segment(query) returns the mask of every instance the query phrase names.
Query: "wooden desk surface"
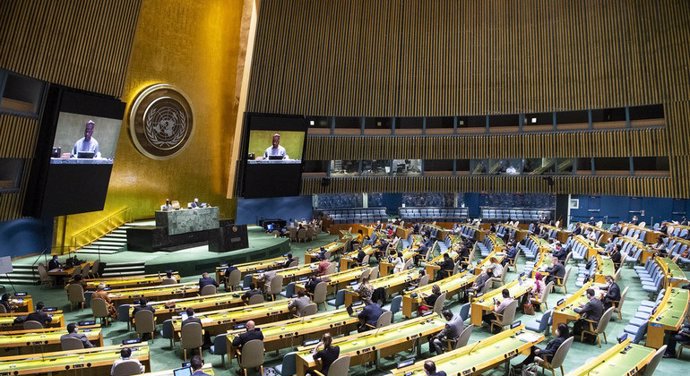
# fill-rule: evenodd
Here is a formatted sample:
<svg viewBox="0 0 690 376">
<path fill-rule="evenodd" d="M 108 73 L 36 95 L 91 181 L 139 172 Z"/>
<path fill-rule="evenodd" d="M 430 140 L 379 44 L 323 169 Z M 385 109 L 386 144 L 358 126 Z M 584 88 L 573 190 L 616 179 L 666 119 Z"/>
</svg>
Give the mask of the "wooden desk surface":
<svg viewBox="0 0 690 376">
<path fill-rule="evenodd" d="M 44 353 L 39 357 L 33 354 L 4 357 L 0 358 L 0 374 L 25 375 L 41 374 L 49 372 L 58 372 L 73 369 L 93 370 L 97 369 L 99 375 L 108 374 L 113 362 L 120 357 L 120 352 L 123 347 L 130 347 L 132 351 L 132 357 L 139 360 L 149 369 L 149 347 L 147 343 L 130 345 L 119 345 L 86 349 Z"/>
<path fill-rule="evenodd" d="M 340 252 L 340 251 L 344 251 L 345 247 L 345 242 L 335 241 L 322 246 L 331 256 Z M 304 263 L 307 264 L 317 261 L 320 254 L 320 248 L 316 248 L 308 249 L 305 253 Z"/>
<path fill-rule="evenodd" d="M 20 328 L 23 326 L 20 324 L 14 324 L 15 319 L 19 317 L 26 317 L 28 313 L 24 312 L 16 312 L 12 313 L 8 313 L 0 314 L 0 331 L 6 331 Z M 47 312 L 52 316 L 52 320 L 48 327 L 65 327 L 64 317 L 63 312 L 58 310 L 53 312 Z"/>
<path fill-rule="evenodd" d="M 345 271 L 334 273 L 327 276 L 327 278 L 330 280 L 326 282 L 328 287 L 328 292 L 331 293 L 337 288 L 342 288 L 350 282 L 357 280 L 359 280 L 363 272 L 369 268 L 365 267 L 357 267 L 357 268 L 345 270 Z M 305 285 L 306 282 L 297 282 L 295 285 L 295 291 L 306 290 Z"/>
<path fill-rule="evenodd" d="M 247 306 L 243 306 L 195 314 L 195 317 L 201 318 L 202 325 L 205 329 L 216 326 L 227 325 L 231 325 L 235 323 L 242 323 L 251 320 L 262 322 L 273 321 L 278 321 L 283 317 L 290 313 L 288 308 L 289 300 L 287 299 L 280 300 Z M 182 320 L 180 316 L 175 316 L 171 318 L 174 331 L 179 332 L 181 329 Z"/>
<path fill-rule="evenodd" d="M 402 291 L 408 283 L 419 279 L 420 275 L 420 271 L 417 269 L 409 269 L 399 273 L 390 275 L 372 280 L 369 281 L 375 291 L 378 288 L 385 288 L 387 295 L 397 292 Z M 345 305 L 349 305 L 358 300 L 359 296 L 355 289 L 359 286 L 348 286 L 345 290 Z"/>
<path fill-rule="evenodd" d="M 606 283 L 605 276 L 614 276 L 616 272 L 615 266 L 613 262 L 609 256 L 595 255 L 597 261 L 597 265 L 594 277 L 594 281 L 597 283 Z"/>
<path fill-rule="evenodd" d="M 166 278 L 166 274 L 155 273 L 157 274 L 150 274 L 141 276 L 131 277 L 103 278 L 87 279 L 83 280 L 86 284 L 86 290 L 95 290 L 101 283 L 108 287 L 115 289 L 134 287 L 154 286 L 159 285 L 164 278 Z M 179 283 L 180 277 L 178 272 L 174 272 L 173 276 Z"/>
<path fill-rule="evenodd" d="M 140 297 L 155 298 L 158 300 L 164 300 L 183 297 L 185 295 L 189 295 L 193 294 L 195 297 L 199 293 L 198 282 L 189 282 L 189 283 L 159 286 L 152 286 L 131 288 L 113 289 L 108 291 L 108 297 L 112 300 L 113 304 L 117 305 L 126 303 L 130 303 Z"/>
<path fill-rule="evenodd" d="M 47 274 L 50 276 L 71 276 L 77 266 L 73 266 L 75 267 L 68 268 L 64 268 L 54 269 L 48 270 Z M 87 265 L 92 266 L 94 262 L 95 261 L 88 261 L 86 262 L 79 265 L 79 266 L 83 267 Z"/>
<path fill-rule="evenodd" d="M 586 294 L 586 289 L 593 288 L 600 296 L 605 292 L 597 289 L 603 285 L 589 281 L 583 285 L 580 289 L 565 299 L 562 304 L 560 304 L 554 307 L 552 323 L 552 329 L 554 333 L 560 323 L 566 324 L 570 321 L 574 321 L 579 319 L 580 315 L 574 311 L 574 309 L 588 302 Z"/>
<path fill-rule="evenodd" d="M 324 333 L 328 332 L 335 336 L 343 334 L 349 335 L 352 330 L 356 329 L 359 322 L 357 315 L 363 308 L 363 306 L 353 307 L 354 311 L 353 317 L 349 315 L 345 308 L 332 311 L 322 312 L 311 316 L 296 318 L 280 321 L 265 323 L 257 326 L 262 332 L 264 336 L 264 347 L 266 351 L 271 351 L 284 348 L 300 346 L 306 338 L 317 338 Z M 232 342 L 237 335 L 245 332 L 245 328 L 236 330 L 227 330 L 227 342 L 228 348 L 232 349 Z"/>
<path fill-rule="evenodd" d="M 352 364 L 356 364 L 363 358 L 371 360 L 375 353 L 400 344 L 410 343 L 418 339 L 433 335 L 439 332 L 445 327 L 446 321 L 437 315 L 433 314 L 428 316 L 416 318 L 365 332 L 333 339 L 333 345 L 340 346 L 340 356 L 348 355 L 352 357 Z M 297 351 L 297 375 L 304 376 L 307 370 L 314 368 L 316 364 L 312 352 L 315 346 L 299 347 Z"/>
<path fill-rule="evenodd" d="M 12 295 L 10 298 L 10 304 L 14 309 L 15 312 L 25 312 L 27 313 L 33 311 L 34 307 L 33 300 L 31 295 L 21 296 L 16 296 Z"/>
<path fill-rule="evenodd" d="M 275 270 L 277 276 L 283 276 L 283 283 L 286 284 L 291 281 L 293 281 L 301 277 L 307 276 L 315 274 L 318 268 L 318 264 L 316 261 L 315 263 L 299 265 L 297 266 Z M 262 273 L 253 273 L 252 276 L 252 282 L 258 286 L 264 284 L 261 280 L 262 276 Z"/>
<path fill-rule="evenodd" d="M 260 270 L 271 270 L 275 269 L 282 268 L 287 258 L 281 256 L 273 258 L 238 264 L 234 265 L 240 272 L 242 276 L 247 274 L 256 272 Z M 216 281 L 222 281 L 224 276 L 225 270 L 227 268 L 227 264 L 222 266 L 217 266 L 215 271 L 216 277 Z"/>
<path fill-rule="evenodd" d="M 414 289 L 409 291 L 405 291 L 403 295 L 402 306 L 403 315 L 408 318 L 411 318 L 422 301 L 424 297 L 429 296 L 434 285 L 438 285 L 442 293 L 446 292 L 446 298 L 449 300 L 451 295 L 471 285 L 476 280 L 477 276 L 472 273 L 466 271 L 443 279 Z M 414 299 L 412 294 L 418 294 Z"/>
<path fill-rule="evenodd" d="M 505 330 L 500 333 L 479 341 L 471 343 L 458 349 L 438 355 L 428 359 L 421 360 L 410 366 L 399 369 L 392 370 L 391 374 L 397 376 L 424 376 L 425 372 L 423 367 L 426 360 L 431 360 L 435 362 L 438 371 L 444 371 L 449 375 L 479 375 L 486 370 L 497 367 L 509 359 L 521 353 L 528 353 L 531 348 L 545 339 L 542 334 L 524 330 L 524 324 L 513 329 Z"/>
<path fill-rule="evenodd" d="M 174 369 L 168 369 L 170 370 L 166 370 L 154 372 L 150 372 L 139 375 L 142 376 L 173 376 Z M 202 371 L 207 374 L 211 376 L 215 376 L 214 370 L 212 364 L 211 365 L 209 361 L 202 367 Z"/>
<path fill-rule="evenodd" d="M 502 290 L 507 288 L 510 292 L 510 297 L 519 301 L 520 297 L 532 290 L 535 280 L 528 277 L 527 279 L 521 280 L 516 279 L 500 287 L 490 291 L 480 297 L 474 298 L 471 304 L 471 323 L 476 326 L 480 327 L 482 323 L 482 316 L 484 311 L 491 311 L 494 307 L 493 299 L 502 300 Z"/>
<path fill-rule="evenodd" d="M 587 363 L 576 369 L 566 374 L 569 376 L 585 376 L 589 375 L 604 376 L 621 376 L 634 375 L 646 365 L 650 362 L 654 355 L 655 349 L 636 344 L 632 344 L 629 338 L 619 344 L 617 344 Z"/>
<path fill-rule="evenodd" d="M 667 285 L 675 287 L 687 283 L 688 281 L 684 272 L 679 265 L 674 262 L 671 258 L 667 257 L 656 257 L 655 260 L 662 268 L 666 277 L 666 281 Z"/>
<path fill-rule="evenodd" d="M 226 306 L 224 307 L 243 305 L 240 292 L 232 292 L 230 293 L 223 293 L 211 295 L 185 298 L 169 300 L 169 301 L 152 302 L 148 303 L 155 309 L 155 316 L 170 316 L 183 311 L 187 308 L 193 308 L 197 311 L 207 310 L 214 307 Z M 129 310 L 129 316 L 131 317 L 135 306 L 131 306 Z M 172 308 L 167 308 L 166 304 L 174 303 L 176 305 Z"/>
<path fill-rule="evenodd" d="M 34 350 L 36 346 L 60 344 L 60 337 L 68 332 L 63 328 L 45 328 L 36 330 L 20 330 L 3 332 L 0 336 L 0 347 L 5 349 L 22 347 Z M 93 325 L 91 326 L 84 326 L 79 328 L 79 332 L 85 335 L 96 346 L 103 346 L 103 339 L 100 325 Z M 36 348 L 41 352 L 43 352 L 41 348 Z"/>
<path fill-rule="evenodd" d="M 668 288 L 663 298 L 655 312 L 649 319 L 646 345 L 658 349 L 664 344 L 664 338 L 666 331 L 675 331 L 679 330 L 685 319 L 688 308 L 688 301 L 690 298 L 690 291 L 682 288 Z"/>
</svg>

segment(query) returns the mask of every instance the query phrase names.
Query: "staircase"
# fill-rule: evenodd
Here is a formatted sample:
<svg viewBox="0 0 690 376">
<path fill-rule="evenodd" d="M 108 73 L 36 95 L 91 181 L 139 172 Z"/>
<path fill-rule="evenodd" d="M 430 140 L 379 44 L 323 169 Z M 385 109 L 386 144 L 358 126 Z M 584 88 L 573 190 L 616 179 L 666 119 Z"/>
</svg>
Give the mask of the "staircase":
<svg viewBox="0 0 690 376">
<path fill-rule="evenodd" d="M 130 226 L 125 224 L 120 226 L 111 232 L 101 237 L 97 240 L 87 245 L 82 247 L 75 252 L 79 255 L 98 255 L 99 253 L 102 255 L 113 254 L 122 251 L 125 247 L 127 242 L 126 231 Z"/>
<path fill-rule="evenodd" d="M 17 285 L 36 284 L 40 282 L 38 272 L 35 268 L 30 265 L 13 265 L 13 272 L 6 275 L 0 275 L 0 284 L 4 285 L 6 289 L 10 289 L 10 283 Z"/>
<path fill-rule="evenodd" d="M 106 263 L 102 277 L 121 277 L 142 275 L 145 274 L 145 262 L 135 262 L 113 263 Z"/>
</svg>

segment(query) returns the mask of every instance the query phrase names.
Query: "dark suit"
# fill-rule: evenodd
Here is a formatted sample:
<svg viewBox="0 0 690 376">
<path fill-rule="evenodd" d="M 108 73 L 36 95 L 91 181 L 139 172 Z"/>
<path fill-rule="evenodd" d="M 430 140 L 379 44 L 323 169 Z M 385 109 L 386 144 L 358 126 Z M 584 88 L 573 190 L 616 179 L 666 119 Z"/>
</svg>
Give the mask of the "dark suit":
<svg viewBox="0 0 690 376">
<path fill-rule="evenodd" d="M 450 259 L 445 259 L 439 264 L 440 268 L 440 269 L 437 273 L 437 278 L 435 279 L 442 279 L 446 277 L 446 271 L 452 271 L 454 268 L 454 262 L 449 258 Z"/>
<path fill-rule="evenodd" d="M 201 370 L 199 370 L 195 371 L 192 375 L 193 376 L 210 376 L 210 375 L 206 373 Z"/>
<path fill-rule="evenodd" d="M 36 311 L 27 315 L 26 320 L 27 321 L 31 320 L 36 321 L 40 323 L 45 327 L 47 323 L 51 323 L 52 319 L 53 318 L 46 313 L 42 311 Z"/>
<path fill-rule="evenodd" d="M 357 255 L 356 259 L 358 263 L 359 264 L 361 265 L 366 255 L 366 253 L 362 250 L 360 249 Z"/>
<path fill-rule="evenodd" d="M 359 314 L 358 317 L 362 324 L 357 331 L 363 332 L 370 329 L 366 325 L 376 326 L 377 321 L 379 317 L 383 314 L 383 309 L 377 304 L 373 303 L 371 304 L 367 304 Z"/>
<path fill-rule="evenodd" d="M 566 259 L 568 252 L 564 247 L 560 247 L 562 248 L 553 252 L 553 256 L 556 257 L 562 262 Z"/>
<path fill-rule="evenodd" d="M 338 346 L 331 346 L 331 347 L 323 349 L 314 354 L 313 358 L 316 360 L 321 359 L 322 366 L 321 371 L 324 375 L 327 375 L 330 367 L 333 362 L 339 357 L 340 349 Z"/>
<path fill-rule="evenodd" d="M 136 313 L 143 310 L 153 312 L 155 316 L 155 310 L 152 306 L 147 304 L 146 306 L 136 305 L 133 309 L 131 318 L 134 319 Z"/>
<path fill-rule="evenodd" d="M 51 259 L 48 263 L 48 270 L 58 269 L 62 267 L 62 266 L 58 260 L 53 260 Z"/>
<path fill-rule="evenodd" d="M 12 312 L 11 306 L 9 302 L 7 301 L 0 301 L 0 305 L 4 306 L 5 309 L 7 313 Z"/>
<path fill-rule="evenodd" d="M 583 328 L 589 328 L 589 324 L 584 319 L 598 323 L 603 313 L 604 309 L 603 303 L 599 299 L 593 298 L 588 302 L 581 308 L 576 308 L 575 312 L 579 313 L 582 318 L 575 322 L 573 330 L 573 335 L 578 335 L 582 332 Z"/>
<path fill-rule="evenodd" d="M 610 308 L 613 304 L 612 302 L 616 301 L 620 301 L 621 295 L 620 287 L 614 282 L 609 286 L 602 288 L 608 292 L 603 299 L 604 308 L 606 309 Z"/>
<path fill-rule="evenodd" d="M 565 269 L 563 265 L 561 264 L 554 264 L 554 265 L 546 269 L 546 270 L 549 274 L 545 281 L 545 285 L 553 281 L 555 284 L 555 281 L 557 277 L 562 279 L 564 277 L 565 273 Z"/>
<path fill-rule="evenodd" d="M 264 339 L 263 333 L 258 329 L 255 329 L 242 333 L 234 338 L 232 343 L 233 347 L 237 348 L 241 348 L 243 345 L 251 340 L 257 339 L 262 340 Z"/>
<path fill-rule="evenodd" d="M 92 348 L 93 346 L 86 336 L 86 335 L 79 333 L 67 333 L 69 334 L 62 335 L 60 339 L 69 338 L 74 338 L 79 339 L 83 344 L 85 349 L 86 348 Z"/>
<path fill-rule="evenodd" d="M 220 285 L 212 278 L 210 277 L 206 277 L 208 278 L 200 278 L 199 281 L 199 289 L 202 289 L 204 286 L 209 285 L 213 285 L 217 287 Z"/>
</svg>

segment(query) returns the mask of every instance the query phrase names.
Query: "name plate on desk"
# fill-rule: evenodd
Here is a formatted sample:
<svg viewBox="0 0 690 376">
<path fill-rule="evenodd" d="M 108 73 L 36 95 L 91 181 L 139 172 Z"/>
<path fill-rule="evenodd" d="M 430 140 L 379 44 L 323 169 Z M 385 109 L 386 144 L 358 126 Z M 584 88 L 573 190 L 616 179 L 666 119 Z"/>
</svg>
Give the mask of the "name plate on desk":
<svg viewBox="0 0 690 376">
<path fill-rule="evenodd" d="M 218 219 L 219 211 L 218 207 L 207 207 L 209 208 L 187 209 L 168 211 L 156 211 L 155 216 L 156 222 L 156 226 L 167 227 L 168 235 L 175 235 L 188 233 L 215 229 L 219 228 L 219 223 Z"/>
</svg>

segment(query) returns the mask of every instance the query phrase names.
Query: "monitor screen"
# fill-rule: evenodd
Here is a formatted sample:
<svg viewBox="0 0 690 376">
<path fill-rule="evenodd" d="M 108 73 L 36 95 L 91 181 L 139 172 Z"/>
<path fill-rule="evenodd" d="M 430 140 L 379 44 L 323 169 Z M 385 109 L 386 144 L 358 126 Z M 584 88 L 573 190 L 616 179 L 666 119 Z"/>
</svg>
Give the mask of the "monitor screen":
<svg viewBox="0 0 690 376">
<path fill-rule="evenodd" d="M 300 194 L 302 165 L 302 156 L 304 151 L 307 122 L 305 118 L 300 116 L 274 115 L 259 115 L 249 114 L 245 119 L 243 152 L 244 150 L 243 168 L 240 178 L 240 196 L 247 198 L 254 198 L 296 196 Z"/>
<path fill-rule="evenodd" d="M 173 370 L 173 376 L 191 376 L 192 374 L 192 372 L 191 367 L 182 367 L 184 368 L 180 368 Z"/>
<path fill-rule="evenodd" d="M 112 164 L 121 126 L 122 120 L 60 111 L 51 156 L 51 164 Z"/>
</svg>

